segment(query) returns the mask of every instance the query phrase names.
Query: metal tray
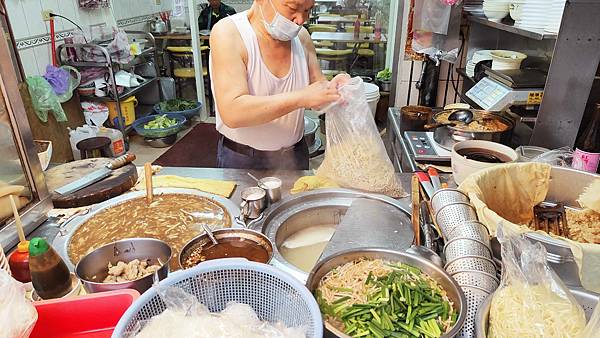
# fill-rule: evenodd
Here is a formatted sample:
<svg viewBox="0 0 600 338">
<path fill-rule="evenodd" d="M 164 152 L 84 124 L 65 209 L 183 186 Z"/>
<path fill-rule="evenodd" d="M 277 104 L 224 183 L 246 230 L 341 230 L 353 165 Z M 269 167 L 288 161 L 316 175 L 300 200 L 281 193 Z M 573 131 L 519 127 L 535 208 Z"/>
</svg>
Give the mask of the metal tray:
<svg viewBox="0 0 600 338">
<path fill-rule="evenodd" d="M 65 224 L 61 225 L 61 232 L 57 235 L 52 244 L 53 246 L 61 256 L 72 272 L 75 266 L 68 255 L 68 249 L 72 235 L 86 221 L 104 210 L 132 199 L 145 196 L 146 194 L 145 190 L 129 192 L 95 205 L 86 213 L 75 217 Z M 221 204 L 230 215 L 232 227 L 239 227 L 235 220 L 240 214 L 240 210 L 238 206 L 230 200 L 223 197 L 191 189 L 175 188 L 157 188 L 153 190 L 155 195 L 164 194 L 185 194 L 205 197 Z"/>
</svg>

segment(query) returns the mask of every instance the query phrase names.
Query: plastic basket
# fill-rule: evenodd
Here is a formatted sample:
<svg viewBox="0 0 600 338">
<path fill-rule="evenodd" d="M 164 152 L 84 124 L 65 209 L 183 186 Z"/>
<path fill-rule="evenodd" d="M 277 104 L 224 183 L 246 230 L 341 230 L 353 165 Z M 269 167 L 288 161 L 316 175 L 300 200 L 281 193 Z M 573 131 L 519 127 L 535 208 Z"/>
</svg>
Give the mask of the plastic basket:
<svg viewBox="0 0 600 338">
<path fill-rule="evenodd" d="M 252 307 L 260 319 L 271 322 L 281 322 L 289 327 L 303 327 L 306 331 L 306 337 L 322 338 L 323 334 L 323 324 L 319 306 L 307 288 L 292 276 L 269 265 L 252 262 L 244 259 L 233 258 L 208 261 L 200 264 L 193 268 L 172 273 L 168 278 L 160 282 L 160 287 L 178 287 L 193 295 L 212 312 L 221 312 L 229 302 L 237 302 L 246 304 Z M 135 335 L 135 330 L 147 320 L 163 312 L 167 307 L 158 294 L 157 288 L 153 287 L 142 295 L 127 311 L 120 320 L 112 335 L 113 338 L 128 337 Z"/>
<path fill-rule="evenodd" d="M 144 129 L 144 125 L 157 118 L 160 115 L 154 115 L 148 116 L 135 120 L 132 125 L 138 135 L 149 138 L 160 138 L 168 136 L 175 134 L 181 130 L 186 122 L 186 118 L 184 116 L 177 114 L 160 114 L 163 115 L 167 115 L 168 118 L 177 120 L 177 124 L 168 128 L 160 129 Z"/>
<path fill-rule="evenodd" d="M 191 109 L 179 111 L 166 112 L 161 110 L 160 108 L 160 104 L 155 104 L 153 107 L 154 112 L 157 114 L 177 114 L 182 115 L 188 119 L 188 120 L 194 117 L 195 116 L 199 115 L 199 111 L 200 111 L 202 107 L 202 103 L 201 102 L 197 102 L 197 107 Z"/>
</svg>

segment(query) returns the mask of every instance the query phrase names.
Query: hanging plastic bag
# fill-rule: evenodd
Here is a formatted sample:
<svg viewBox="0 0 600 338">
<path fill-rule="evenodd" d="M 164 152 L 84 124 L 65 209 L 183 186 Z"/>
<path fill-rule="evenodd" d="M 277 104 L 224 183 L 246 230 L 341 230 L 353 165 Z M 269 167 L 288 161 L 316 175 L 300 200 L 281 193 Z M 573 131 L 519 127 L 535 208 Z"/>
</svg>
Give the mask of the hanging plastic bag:
<svg viewBox="0 0 600 338">
<path fill-rule="evenodd" d="M 46 69 L 46 73 L 45 73 L 44 77 L 52 87 L 57 95 L 62 95 L 68 90 L 69 86 L 69 79 L 70 77 L 69 72 L 56 66 L 48 64 Z"/>
<path fill-rule="evenodd" d="M 452 63 L 456 62 L 461 43 L 460 38 L 460 26 L 462 17 L 461 13 L 462 7 L 448 5 L 439 0 L 422 0 L 415 3 L 413 19 L 413 32 L 412 47 L 415 52 L 419 53 L 426 54 L 438 63 L 441 60 Z"/>
<path fill-rule="evenodd" d="M 325 158 L 315 175 L 330 179 L 343 187 L 384 194 L 393 197 L 398 198 L 405 195 L 379 134 L 371 111 L 366 100 L 364 84 L 361 78 L 355 77 L 339 89 L 341 99 L 321 110 L 327 114 L 326 123 L 326 143 Z"/>
<path fill-rule="evenodd" d="M 541 243 L 533 243 L 526 239 L 523 235 L 510 233 L 507 228 L 499 226 L 497 234 L 502 247 L 502 256 L 503 268 L 501 285 L 493 295 L 490 311 L 488 337 L 581 337 L 586 325 L 586 318 L 583 310 L 557 275 L 551 270 L 546 261 L 547 253 Z"/>
<path fill-rule="evenodd" d="M 0 268 L 0 337 L 5 338 L 15 338 L 28 337 L 32 330 L 37 320 L 38 316 L 36 309 L 25 297 L 26 291 L 23 285 L 14 279 L 5 271 Z"/>
<path fill-rule="evenodd" d="M 34 109 L 37 116 L 44 123 L 48 121 L 48 112 L 51 110 L 55 117 L 57 122 L 66 122 L 67 118 L 65 113 L 53 88 L 43 76 L 29 76 L 26 80 Z"/>
</svg>

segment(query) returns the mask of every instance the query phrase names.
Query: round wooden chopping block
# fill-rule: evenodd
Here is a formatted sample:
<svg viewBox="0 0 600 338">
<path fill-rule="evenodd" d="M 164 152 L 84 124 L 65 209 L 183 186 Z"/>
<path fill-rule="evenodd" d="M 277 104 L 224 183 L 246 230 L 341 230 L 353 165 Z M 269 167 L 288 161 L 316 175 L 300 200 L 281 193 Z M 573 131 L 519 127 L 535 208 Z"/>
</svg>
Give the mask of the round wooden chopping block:
<svg viewBox="0 0 600 338">
<path fill-rule="evenodd" d="M 137 170 L 134 164 L 129 164 L 121 168 L 112 171 L 111 175 L 98 182 L 77 191 L 64 195 L 57 194 L 54 190 L 72 182 L 104 167 L 112 159 L 106 158 L 91 158 L 67 163 L 50 169 L 45 173 L 46 179 L 46 184 L 51 194 L 53 203 L 55 208 L 69 208 L 85 206 L 101 202 L 119 195 L 127 191 L 133 187 L 137 180 Z"/>
</svg>

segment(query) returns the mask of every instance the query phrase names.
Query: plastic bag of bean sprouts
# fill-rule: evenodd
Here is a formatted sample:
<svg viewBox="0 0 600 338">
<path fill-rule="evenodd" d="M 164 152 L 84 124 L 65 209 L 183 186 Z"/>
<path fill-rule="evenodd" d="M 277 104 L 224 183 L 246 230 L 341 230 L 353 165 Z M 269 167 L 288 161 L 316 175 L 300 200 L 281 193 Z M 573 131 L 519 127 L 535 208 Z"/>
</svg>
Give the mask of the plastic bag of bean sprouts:
<svg viewBox="0 0 600 338">
<path fill-rule="evenodd" d="M 316 175 L 330 179 L 345 188 L 350 188 L 370 192 L 383 194 L 396 198 L 406 196 L 394 168 L 388 156 L 365 96 L 365 88 L 361 78 L 355 77 L 339 88 L 341 99 L 320 110 L 326 113 L 326 147 L 324 161 L 316 171 Z"/>
</svg>

